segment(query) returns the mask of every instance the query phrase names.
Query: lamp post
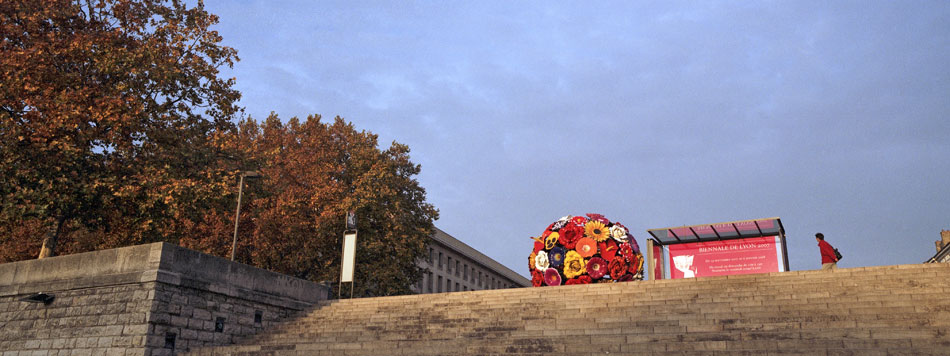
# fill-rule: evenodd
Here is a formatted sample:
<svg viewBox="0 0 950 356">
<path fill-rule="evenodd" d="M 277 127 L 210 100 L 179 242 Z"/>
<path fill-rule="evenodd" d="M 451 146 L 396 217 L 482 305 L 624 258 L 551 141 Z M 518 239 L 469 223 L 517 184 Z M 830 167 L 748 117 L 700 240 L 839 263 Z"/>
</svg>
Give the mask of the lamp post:
<svg viewBox="0 0 950 356">
<path fill-rule="evenodd" d="M 243 195 L 243 186 L 244 178 L 252 179 L 261 178 L 262 176 L 259 172 L 255 171 L 245 171 L 241 173 L 239 181 L 239 195 L 237 201 L 237 205 L 235 217 L 234 230 L 230 260 L 234 261 L 236 247 L 236 243 L 238 231 L 238 226 L 240 211 L 242 195 Z"/>
</svg>

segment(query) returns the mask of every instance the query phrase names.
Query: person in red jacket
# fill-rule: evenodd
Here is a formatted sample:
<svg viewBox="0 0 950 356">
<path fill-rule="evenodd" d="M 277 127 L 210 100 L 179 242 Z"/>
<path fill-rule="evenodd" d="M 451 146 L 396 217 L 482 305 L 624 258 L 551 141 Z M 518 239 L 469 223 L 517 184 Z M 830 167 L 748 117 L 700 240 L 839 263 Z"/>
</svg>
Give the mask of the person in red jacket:
<svg viewBox="0 0 950 356">
<path fill-rule="evenodd" d="M 819 247 L 821 256 L 822 270 L 831 270 L 837 268 L 836 263 L 838 261 L 835 254 L 832 246 L 824 240 L 824 235 L 821 233 L 816 233 L 815 237 Z"/>
</svg>

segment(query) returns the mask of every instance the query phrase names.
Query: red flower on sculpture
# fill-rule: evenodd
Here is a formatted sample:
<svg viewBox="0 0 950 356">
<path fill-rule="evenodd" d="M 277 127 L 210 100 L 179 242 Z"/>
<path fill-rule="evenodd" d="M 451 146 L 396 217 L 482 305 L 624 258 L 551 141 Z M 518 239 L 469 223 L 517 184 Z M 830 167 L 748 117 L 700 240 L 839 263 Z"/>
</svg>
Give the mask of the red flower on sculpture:
<svg viewBox="0 0 950 356">
<path fill-rule="evenodd" d="M 578 240 L 583 237 L 584 231 L 583 227 L 580 227 L 573 224 L 568 224 L 559 230 L 559 243 L 569 250 L 575 249 Z"/>
<path fill-rule="evenodd" d="M 632 248 L 628 243 L 624 243 L 620 245 L 619 250 L 620 254 L 629 262 L 633 262 L 632 261 L 634 257 L 634 253 Z"/>
<path fill-rule="evenodd" d="M 587 223 L 588 219 L 584 217 L 580 216 L 576 216 L 572 218 L 571 222 L 575 225 L 582 227 Z"/>
<path fill-rule="evenodd" d="M 549 286 L 556 286 L 561 285 L 562 278 L 556 268 L 547 268 L 543 274 L 543 279 L 545 284 Z"/>
<path fill-rule="evenodd" d="M 615 256 L 618 251 L 617 245 L 615 241 L 611 239 L 612 240 L 607 240 L 603 242 L 598 243 L 599 252 L 602 258 L 606 261 L 611 261 Z"/>
<path fill-rule="evenodd" d="M 634 254 L 632 259 L 629 262 L 628 272 L 635 275 L 635 274 L 639 273 L 641 267 L 642 259 L 642 255 L 638 254 Z"/>
<path fill-rule="evenodd" d="M 604 259 L 597 257 L 592 257 L 588 262 L 586 266 L 588 275 L 594 280 L 602 278 L 607 272 L 607 263 Z"/>
<path fill-rule="evenodd" d="M 597 221 L 601 222 L 606 225 L 610 224 L 610 222 L 607 218 L 600 214 L 594 213 L 590 213 L 586 214 L 589 219 L 593 221 Z"/>
<path fill-rule="evenodd" d="M 543 275 L 540 271 L 536 270 L 532 270 L 531 275 L 532 273 L 532 286 L 536 287 L 540 287 L 544 285 L 543 279 Z"/>
<path fill-rule="evenodd" d="M 570 279 L 568 279 L 565 283 L 565 285 L 589 284 L 590 284 L 592 280 L 589 275 L 583 275 L 576 278 Z"/>
<path fill-rule="evenodd" d="M 608 266 L 609 273 L 612 279 L 619 280 L 626 272 L 628 268 L 628 265 L 622 256 L 615 256 L 614 260 L 611 260 Z"/>
</svg>

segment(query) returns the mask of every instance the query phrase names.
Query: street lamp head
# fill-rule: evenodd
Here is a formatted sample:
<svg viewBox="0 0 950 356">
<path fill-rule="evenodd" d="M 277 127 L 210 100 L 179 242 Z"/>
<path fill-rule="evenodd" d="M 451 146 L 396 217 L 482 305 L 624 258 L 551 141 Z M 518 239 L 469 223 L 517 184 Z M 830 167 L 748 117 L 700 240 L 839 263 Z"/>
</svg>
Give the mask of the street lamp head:
<svg viewBox="0 0 950 356">
<path fill-rule="evenodd" d="M 258 178 L 262 178 L 263 176 L 260 172 L 256 171 L 244 171 L 243 173 L 242 171 L 242 176 L 248 178 L 253 179 Z"/>
</svg>

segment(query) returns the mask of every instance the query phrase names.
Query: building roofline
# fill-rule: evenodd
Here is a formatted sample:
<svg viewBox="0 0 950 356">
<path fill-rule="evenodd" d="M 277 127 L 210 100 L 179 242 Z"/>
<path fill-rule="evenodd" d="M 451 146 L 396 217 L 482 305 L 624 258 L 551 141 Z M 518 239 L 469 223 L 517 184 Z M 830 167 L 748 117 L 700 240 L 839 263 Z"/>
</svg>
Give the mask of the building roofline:
<svg viewBox="0 0 950 356">
<path fill-rule="evenodd" d="M 927 263 L 934 263 L 938 262 L 938 260 L 947 255 L 950 254 L 950 244 L 946 244 L 932 257 L 928 260 L 924 262 Z"/>
<path fill-rule="evenodd" d="M 531 287 L 531 281 L 498 262 L 450 235 L 437 227 L 434 227 L 433 239 L 441 243 L 455 252 L 467 257 L 476 262 L 482 264 L 514 282 L 522 287 Z"/>
</svg>

